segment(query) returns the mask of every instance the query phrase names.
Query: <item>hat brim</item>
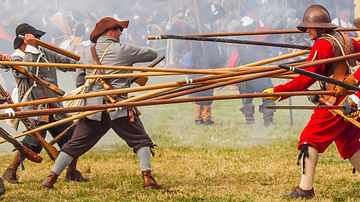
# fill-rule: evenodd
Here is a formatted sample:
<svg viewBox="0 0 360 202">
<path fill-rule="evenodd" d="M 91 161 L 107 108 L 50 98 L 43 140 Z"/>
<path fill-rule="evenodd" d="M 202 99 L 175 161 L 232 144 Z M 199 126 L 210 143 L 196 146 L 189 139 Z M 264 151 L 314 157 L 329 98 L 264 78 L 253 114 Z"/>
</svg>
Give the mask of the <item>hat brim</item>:
<svg viewBox="0 0 360 202">
<path fill-rule="evenodd" d="M 306 31 L 307 28 L 324 29 L 334 29 L 338 27 L 337 25 L 329 23 L 319 23 L 321 22 L 312 23 L 308 22 L 305 22 L 301 23 L 301 24 L 297 26 L 297 29 L 303 32 L 307 32 Z"/>
<path fill-rule="evenodd" d="M 18 36 L 23 34 L 19 34 L 17 37 L 16 35 L 16 37 L 13 44 L 15 50 L 16 49 L 17 49 L 21 47 L 21 46 L 24 42 L 24 40 L 20 38 L 19 37 L 21 36 Z M 32 30 L 27 33 L 24 34 L 33 34 L 36 38 L 40 39 L 46 32 L 41 31 L 36 29 Z"/>
</svg>

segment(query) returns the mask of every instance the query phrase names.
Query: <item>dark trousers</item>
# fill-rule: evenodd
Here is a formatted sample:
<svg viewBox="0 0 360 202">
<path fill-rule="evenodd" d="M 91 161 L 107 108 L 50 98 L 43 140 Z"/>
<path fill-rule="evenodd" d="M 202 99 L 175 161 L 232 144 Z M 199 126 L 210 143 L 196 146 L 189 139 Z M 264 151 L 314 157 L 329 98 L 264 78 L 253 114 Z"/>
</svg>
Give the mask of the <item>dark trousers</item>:
<svg viewBox="0 0 360 202">
<path fill-rule="evenodd" d="M 125 140 L 129 147 L 133 148 L 134 152 L 143 147 L 153 147 L 154 145 L 145 130 L 138 116 L 134 113 L 134 121 L 130 123 L 129 117 L 123 117 L 113 120 L 111 120 L 107 112 L 103 112 L 101 121 L 97 121 L 84 118 L 78 121 L 76 128 L 72 137 L 69 141 L 65 143 L 61 150 L 66 153 L 73 157 L 78 157 L 85 153 L 93 147 L 111 127 L 121 138 Z"/>
<path fill-rule="evenodd" d="M 27 135 L 22 141 L 22 143 L 36 153 L 40 153 L 42 149 L 42 146 L 36 139 L 33 135 Z M 53 138 L 54 138 L 59 134 L 69 127 L 74 122 L 68 122 L 61 125 L 56 126 L 39 132 L 44 139 L 45 139 L 46 135 L 46 133 L 48 130 Z M 60 138 L 58 142 L 56 143 L 58 144 L 60 148 L 69 140 L 70 140 L 73 133 L 75 129 L 72 127 L 71 129 L 67 131 L 67 134 L 64 134 L 64 138 Z M 54 122 L 58 120 L 54 120 L 53 116 L 50 116 L 50 122 Z M 48 123 L 38 123 L 40 124 L 36 124 L 36 126 L 40 126 Z"/>
</svg>

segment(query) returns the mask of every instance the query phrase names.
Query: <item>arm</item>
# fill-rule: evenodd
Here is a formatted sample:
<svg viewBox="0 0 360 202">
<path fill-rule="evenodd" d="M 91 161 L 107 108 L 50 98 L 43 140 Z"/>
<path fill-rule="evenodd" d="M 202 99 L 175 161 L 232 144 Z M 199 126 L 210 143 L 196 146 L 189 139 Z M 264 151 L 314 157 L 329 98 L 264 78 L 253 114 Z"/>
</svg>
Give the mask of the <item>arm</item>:
<svg viewBox="0 0 360 202">
<path fill-rule="evenodd" d="M 128 53 L 125 55 L 119 56 L 124 59 L 125 63 L 133 64 L 136 63 L 149 62 L 153 60 L 157 57 L 157 55 L 156 51 L 152 49 L 147 47 L 143 47 L 135 46 L 127 44 L 120 44 L 120 49 L 124 49 L 124 51 L 121 51 L 121 54 Z"/>
<path fill-rule="evenodd" d="M 300 91 L 304 90 L 312 85 L 316 80 L 312 78 L 302 75 L 297 76 L 297 77 L 285 84 L 279 85 L 275 87 L 274 88 L 274 92 L 283 92 L 296 91 Z M 334 56 L 332 45 L 327 41 L 322 39 L 317 41 L 316 41 L 307 60 L 308 61 L 323 59 L 330 58 Z M 325 69 L 325 65 L 317 65 L 319 66 L 307 67 L 309 68 L 304 68 L 305 70 L 320 74 L 324 74 L 323 73 Z M 282 100 L 286 98 L 284 98 L 279 99 Z"/>
</svg>

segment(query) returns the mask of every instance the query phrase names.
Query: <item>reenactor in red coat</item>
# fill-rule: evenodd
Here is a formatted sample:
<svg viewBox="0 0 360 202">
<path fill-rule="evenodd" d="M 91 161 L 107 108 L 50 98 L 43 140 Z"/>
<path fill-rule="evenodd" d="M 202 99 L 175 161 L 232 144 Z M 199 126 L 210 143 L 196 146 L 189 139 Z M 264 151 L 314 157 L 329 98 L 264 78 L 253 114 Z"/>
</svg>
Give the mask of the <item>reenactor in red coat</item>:
<svg viewBox="0 0 360 202">
<path fill-rule="evenodd" d="M 343 159 L 348 159 L 355 169 L 360 173 L 360 129 L 340 116 L 332 114 L 328 109 L 315 109 L 308 124 L 301 133 L 297 148 L 301 151 L 299 159 L 303 158 L 302 165 L 303 167 L 300 184 L 289 194 L 283 197 L 298 198 L 311 198 L 315 196 L 313 184 L 315 168 L 318 160 L 318 153 L 323 153 L 332 142 L 335 142 L 338 150 Z M 307 32 L 311 40 L 315 41 L 307 61 L 317 60 L 335 57 L 360 51 L 360 44 L 353 39 L 349 39 L 346 35 L 333 30 L 338 26 L 331 24 L 331 19 L 328 11 L 322 5 L 312 5 L 304 12 L 303 22 L 297 28 L 303 32 Z M 352 73 L 355 65 L 355 59 L 347 61 L 327 64 L 323 64 L 306 68 L 306 70 L 334 78 L 342 81 Z M 287 83 L 263 91 L 267 93 L 280 92 L 299 91 L 304 90 L 311 86 L 317 80 L 303 75 L 300 75 Z M 324 96 L 319 98 L 318 103 L 321 105 L 326 103 L 329 104 L 338 105 L 345 97 Z M 324 83 L 320 83 L 320 87 L 325 90 L 334 90 L 336 86 L 332 84 Z M 286 97 L 268 97 L 265 99 L 278 100 L 282 100 Z"/>
</svg>

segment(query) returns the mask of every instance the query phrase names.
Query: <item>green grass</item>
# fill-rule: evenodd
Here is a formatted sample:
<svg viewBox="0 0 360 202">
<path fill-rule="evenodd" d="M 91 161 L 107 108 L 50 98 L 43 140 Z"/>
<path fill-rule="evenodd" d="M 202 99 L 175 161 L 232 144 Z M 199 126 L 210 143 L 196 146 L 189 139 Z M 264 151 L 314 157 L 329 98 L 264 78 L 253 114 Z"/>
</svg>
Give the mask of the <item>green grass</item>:
<svg viewBox="0 0 360 202">
<path fill-rule="evenodd" d="M 39 185 L 47 175 L 53 163 L 43 151 L 44 162 L 40 164 L 25 162 L 26 170 L 17 172 L 22 183 L 18 185 L 13 185 L 6 183 L 7 192 L 0 200 L 9 201 L 281 201 L 281 195 L 286 194 L 299 183 L 301 170 L 296 164 L 298 152 L 296 146 L 300 132 L 309 119 L 311 111 L 294 111 L 294 126 L 289 125 L 289 112 L 285 110 L 276 112 L 275 120 L 276 126 L 271 128 L 264 128 L 261 115 L 256 107 L 256 124 L 250 127 L 245 124 L 243 115 L 239 111 L 241 100 L 217 101 L 212 105 L 214 126 L 198 126 L 194 124 L 194 105 L 190 103 L 144 107 L 140 108 L 143 114 L 141 117 L 148 132 L 158 146 L 155 150 L 156 154 L 152 161 L 153 173 L 155 178 L 165 187 L 160 190 L 144 190 L 136 156 L 132 152 L 113 132 L 106 135 L 95 148 L 80 158 L 78 167 L 90 181 L 86 183 L 76 183 L 64 181 L 64 174 L 60 176 L 54 190 L 40 190 Z M 352 174 L 352 168 L 348 161 L 342 160 L 335 146 L 331 145 L 325 153 L 320 155 L 315 178 L 315 190 L 316 196 L 312 201 L 360 201 L 360 182 L 358 174 Z M 1 170 L 5 169 L 13 154 L 8 152 L 11 147 L 5 143 L 1 148 L 4 152 L 0 154 Z M 227 87 L 215 92 L 216 95 L 238 93 Z M 294 104 L 308 104 L 305 98 L 293 98 Z M 262 100 L 257 99 L 253 101 L 257 107 Z M 288 101 L 283 101 L 282 105 L 288 105 Z"/>
</svg>

